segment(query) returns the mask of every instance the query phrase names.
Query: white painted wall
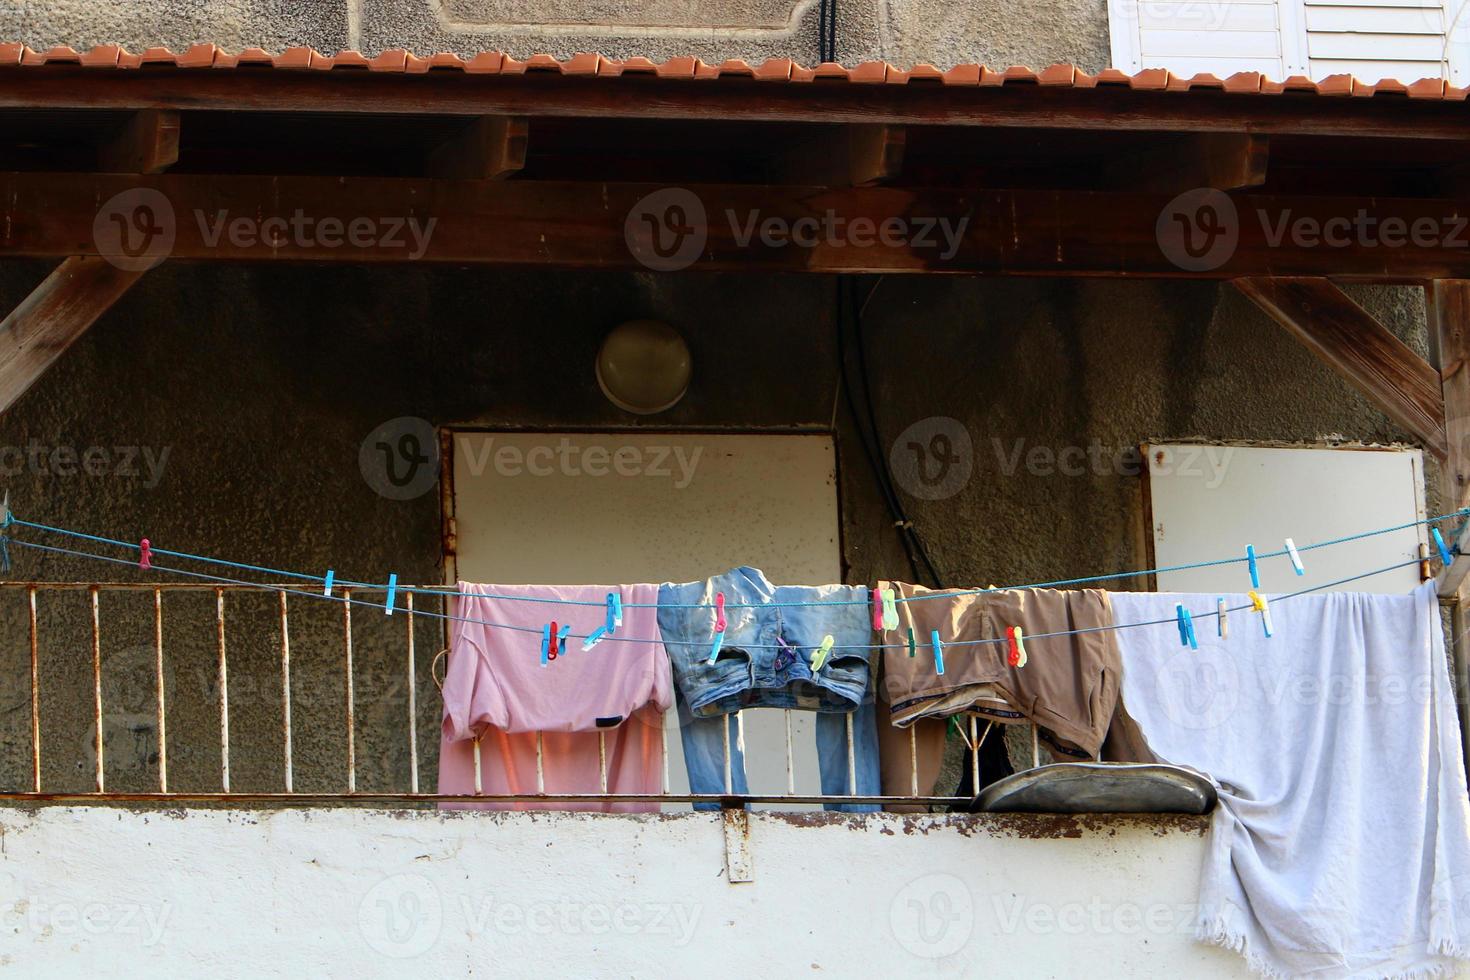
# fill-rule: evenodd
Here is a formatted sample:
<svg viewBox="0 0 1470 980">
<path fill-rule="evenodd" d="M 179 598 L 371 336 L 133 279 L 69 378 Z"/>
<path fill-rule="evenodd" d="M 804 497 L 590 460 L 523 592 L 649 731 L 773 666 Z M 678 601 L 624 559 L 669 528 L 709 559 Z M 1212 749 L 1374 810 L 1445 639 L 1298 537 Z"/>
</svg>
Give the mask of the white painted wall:
<svg viewBox="0 0 1470 980">
<path fill-rule="evenodd" d="M 725 878 L 724 835 L 719 813 L 631 816 L 333 809 L 263 811 L 159 810 L 58 806 L 0 810 L 0 966 L 14 976 L 337 976 L 726 976 L 1247 977 L 1239 956 L 1192 941 L 1189 924 L 1205 838 L 1192 818 L 1159 822 L 1096 818 L 1070 826 L 1077 836 L 1036 839 L 1026 835 L 1057 826 L 1050 818 L 755 814 L 749 832 L 754 882 L 730 885 Z"/>
</svg>

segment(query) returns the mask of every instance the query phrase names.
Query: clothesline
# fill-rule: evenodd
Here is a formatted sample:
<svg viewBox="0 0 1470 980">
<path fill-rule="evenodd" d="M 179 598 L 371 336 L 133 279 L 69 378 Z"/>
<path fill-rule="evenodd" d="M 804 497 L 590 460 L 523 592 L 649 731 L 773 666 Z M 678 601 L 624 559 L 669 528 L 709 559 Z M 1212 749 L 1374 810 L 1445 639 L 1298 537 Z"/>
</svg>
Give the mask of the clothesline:
<svg viewBox="0 0 1470 980">
<path fill-rule="evenodd" d="M 1034 583 L 965 590 L 946 590 L 893 599 L 898 603 L 990 593 L 1095 584 L 1100 582 L 1261 561 L 1274 558 L 1292 557 L 1292 551 L 1284 547 L 1276 550 L 1174 565 Z M 321 576 L 150 546 L 151 554 L 340 587 L 388 591 L 391 585 L 338 579 L 330 574 Z M 1456 518 L 1470 520 L 1470 508 L 1462 508 L 1448 513 L 1295 547 L 1295 552 L 1308 552 L 1426 525 L 1432 526 Z M 19 526 L 141 552 L 141 544 L 20 519 L 6 508 L 0 531 Z M 725 609 L 830 606 L 869 606 L 869 600 L 846 599 L 724 604 Z M 547 597 L 474 592 L 473 597 L 597 608 L 604 606 L 599 602 Z M 395 586 L 396 590 L 417 595 L 466 598 L 466 594 L 452 587 Z M 664 608 L 716 609 L 715 603 L 675 603 Z M 659 604 L 625 603 L 628 609 Z M 133 565 L 131 561 L 115 559 L 118 564 Z M 86 557 L 103 557 L 80 552 L 74 553 Z M 17 539 L 0 538 L 21 544 Z"/>
<path fill-rule="evenodd" d="M 301 589 L 279 584 L 251 582 L 154 564 L 151 569 L 227 585 L 240 586 L 382 610 L 386 613 L 399 612 L 445 621 L 459 622 L 538 635 L 542 634 L 542 628 L 500 623 L 420 609 L 394 609 L 384 603 Z M 1268 598 L 1271 602 L 1280 602 L 1421 563 L 1421 559 L 1414 558 L 1349 577 Z M 1160 625 L 1177 625 L 1177 618 L 1170 618 L 1061 631 L 1042 632 L 1026 635 L 1027 641 Z M 26 548 L 109 563 L 133 566 L 133 562 L 119 558 L 13 539 L 9 543 Z M 944 641 L 944 648 L 1005 644 L 1010 641 L 1003 638 Z M 660 639 L 629 637 L 605 634 L 598 643 L 619 642 L 623 643 L 662 644 Z M 909 649 L 908 643 L 845 645 L 844 649 Z M 1219 618 L 1219 606 L 1214 609 L 1190 614 L 1196 620 Z M 742 649 L 782 649 L 782 644 L 741 644 Z M 1254 609 L 1251 603 L 1225 608 L 1226 614 Z M 589 634 L 568 633 L 569 639 L 587 639 Z M 932 593 L 937 596 L 976 594 L 972 592 Z M 645 604 L 640 607 L 656 608 L 657 604 Z"/>
</svg>

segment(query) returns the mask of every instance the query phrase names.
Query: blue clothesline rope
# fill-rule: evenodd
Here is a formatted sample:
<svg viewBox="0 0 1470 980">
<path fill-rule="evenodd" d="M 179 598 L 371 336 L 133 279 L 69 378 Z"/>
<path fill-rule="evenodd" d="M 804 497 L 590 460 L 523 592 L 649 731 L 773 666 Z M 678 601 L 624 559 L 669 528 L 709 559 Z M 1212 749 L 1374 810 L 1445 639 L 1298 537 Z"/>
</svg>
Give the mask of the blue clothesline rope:
<svg viewBox="0 0 1470 980">
<path fill-rule="evenodd" d="M 269 583 L 251 582 L 154 564 L 156 570 L 212 582 L 325 600 L 387 611 L 391 608 L 387 604 Z M 1420 563 L 1421 559 L 1415 558 L 1331 582 L 1268 598 L 1272 602 L 1284 601 Z M 1177 625 L 1177 618 L 1171 618 L 1026 635 L 1027 641 L 1160 625 Z M 459 622 L 540 635 L 543 628 L 500 623 L 425 610 L 404 608 L 397 611 L 444 621 Z M 12 540 L 16 546 L 115 564 L 134 565 L 130 560 L 31 542 Z M 980 639 L 945 641 L 944 648 L 1009 643 L 1005 637 Z M 599 643 L 639 643 L 661 645 L 667 641 L 659 639 L 604 635 Z M 886 644 L 845 645 L 843 649 L 904 650 L 909 648 L 907 643 Z M 742 644 L 739 649 L 786 649 L 782 644 Z M 1195 620 L 1220 616 L 1218 605 L 1215 609 L 1191 614 Z M 1248 603 L 1225 609 L 1226 614 L 1253 609 L 1253 605 Z M 588 634 L 572 634 L 568 638 L 580 640 L 588 638 Z M 928 643 L 918 645 L 927 649 Z"/>
<path fill-rule="evenodd" d="M 1244 563 L 1252 560 L 1245 555 L 1145 569 L 1026 584 L 963 590 L 943 590 L 894 599 L 899 603 L 972 595 L 1095 584 L 1101 582 Z M 152 554 L 303 581 L 326 583 L 327 577 L 182 552 L 151 546 Z M 603 602 L 548 597 L 486 593 L 464 593 L 455 588 L 441 588 L 396 586 L 398 592 L 445 597 L 474 597 L 586 607 L 603 607 Z M 1458 518 L 1470 520 L 1470 508 L 1296 547 L 1298 552 L 1307 552 Z M 7 509 L 1 531 L 13 525 L 137 551 L 141 544 L 20 519 Z M 800 601 L 725 604 L 727 609 L 780 607 L 868 606 L 869 600 L 810 600 Z M 714 603 L 624 603 L 624 608 L 654 608 L 715 609 Z M 388 591 L 387 584 L 334 579 L 335 586 L 382 591 Z M 1254 561 L 1290 556 L 1289 550 L 1283 549 L 1256 553 Z M 131 561 L 116 559 L 118 564 L 133 565 Z M 8 539 L 0 534 L 0 543 Z"/>
</svg>

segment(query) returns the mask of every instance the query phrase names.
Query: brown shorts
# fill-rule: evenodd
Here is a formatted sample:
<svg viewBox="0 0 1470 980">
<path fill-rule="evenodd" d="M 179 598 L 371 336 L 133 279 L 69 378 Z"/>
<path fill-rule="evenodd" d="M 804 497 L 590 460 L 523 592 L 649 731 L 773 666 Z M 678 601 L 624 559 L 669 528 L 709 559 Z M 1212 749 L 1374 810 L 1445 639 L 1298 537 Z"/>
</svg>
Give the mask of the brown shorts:
<svg viewBox="0 0 1470 980">
<path fill-rule="evenodd" d="M 898 596 L 899 628 L 882 634 L 884 699 L 891 707 L 891 725 L 904 728 L 917 720 L 971 712 L 1002 723 L 1033 722 L 1049 734 L 1049 742 L 1064 753 L 1080 757 L 1097 757 L 1120 697 L 1121 663 L 1107 593 L 1100 590 L 1014 590 L 962 595 L 903 583 L 879 582 L 879 588 L 893 588 Z M 1023 668 L 1009 666 L 1006 627 L 1021 627 L 1029 660 Z M 938 674 L 930 637 L 936 629 L 943 644 L 945 672 Z M 907 648 L 910 628 L 914 637 L 914 655 Z M 1045 634 L 1082 630 L 1061 637 Z"/>
</svg>

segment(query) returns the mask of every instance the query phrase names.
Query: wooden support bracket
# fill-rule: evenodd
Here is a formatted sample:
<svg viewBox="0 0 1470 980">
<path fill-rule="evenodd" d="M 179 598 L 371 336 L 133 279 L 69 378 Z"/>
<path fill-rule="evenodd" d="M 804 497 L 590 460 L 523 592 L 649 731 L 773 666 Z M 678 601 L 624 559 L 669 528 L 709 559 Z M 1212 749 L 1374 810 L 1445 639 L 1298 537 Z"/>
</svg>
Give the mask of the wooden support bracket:
<svg viewBox="0 0 1470 980">
<path fill-rule="evenodd" d="M 1315 277 L 1250 277 L 1233 280 L 1233 284 L 1395 421 L 1424 443 L 1424 447 L 1443 460 L 1449 453 L 1439 372 L 1327 279 Z"/>
<path fill-rule="evenodd" d="M 0 322 L 0 413 L 7 411 L 92 324 L 142 276 L 143 272 L 120 269 L 101 258 L 75 256 L 65 260 L 18 306 Z"/>
</svg>

